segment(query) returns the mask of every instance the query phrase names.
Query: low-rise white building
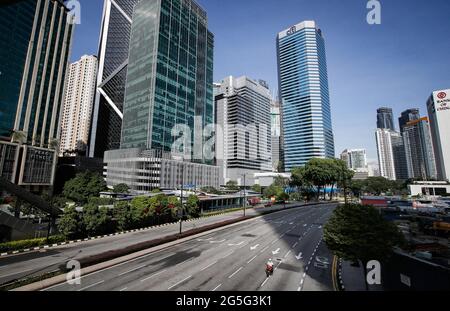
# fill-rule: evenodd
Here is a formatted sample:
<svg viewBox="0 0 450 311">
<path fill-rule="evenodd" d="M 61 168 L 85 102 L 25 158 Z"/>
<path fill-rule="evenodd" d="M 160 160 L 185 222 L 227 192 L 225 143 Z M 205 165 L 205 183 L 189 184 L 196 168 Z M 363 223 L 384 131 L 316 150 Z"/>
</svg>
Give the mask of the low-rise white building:
<svg viewBox="0 0 450 311">
<path fill-rule="evenodd" d="M 450 194 L 450 185 L 446 182 L 421 181 L 418 181 L 413 184 L 409 185 L 408 186 L 411 196 L 425 195 L 436 196 L 446 195 Z"/>
</svg>

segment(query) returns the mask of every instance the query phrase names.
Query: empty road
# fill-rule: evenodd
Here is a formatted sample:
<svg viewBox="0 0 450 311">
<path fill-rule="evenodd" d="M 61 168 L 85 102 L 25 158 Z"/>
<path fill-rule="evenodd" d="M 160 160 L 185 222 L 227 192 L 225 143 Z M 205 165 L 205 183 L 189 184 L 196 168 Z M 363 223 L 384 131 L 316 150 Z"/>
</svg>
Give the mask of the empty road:
<svg viewBox="0 0 450 311">
<path fill-rule="evenodd" d="M 45 289 L 51 291 L 227 291 L 302 291 L 333 290 L 331 275 L 331 265 L 332 257 L 322 240 L 323 226 L 331 214 L 336 204 L 302 207 L 264 216 L 218 231 L 112 267 L 83 276 L 79 285 L 61 284 Z M 275 263 L 275 271 L 272 277 L 266 278 L 265 271 L 265 264 L 270 257 Z"/>
</svg>

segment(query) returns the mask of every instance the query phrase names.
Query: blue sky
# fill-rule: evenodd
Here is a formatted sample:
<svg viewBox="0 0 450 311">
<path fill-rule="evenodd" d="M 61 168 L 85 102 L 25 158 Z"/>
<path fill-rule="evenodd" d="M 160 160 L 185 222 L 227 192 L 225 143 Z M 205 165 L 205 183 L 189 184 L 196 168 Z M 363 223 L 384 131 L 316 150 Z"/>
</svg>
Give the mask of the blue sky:
<svg viewBox="0 0 450 311">
<path fill-rule="evenodd" d="M 382 25 L 368 25 L 365 18 L 368 12 L 366 0 L 198 0 L 199 4 L 205 8 L 208 14 L 210 30 L 215 34 L 215 68 L 214 77 L 217 82 L 227 75 L 243 75 L 268 81 L 273 91 L 277 91 L 277 76 L 275 40 L 277 33 L 303 20 L 316 20 L 325 37 L 333 124 L 337 156 L 344 148 L 366 148 L 370 159 L 376 160 L 376 150 L 374 132 L 376 125 L 376 108 L 383 106 L 393 107 L 396 119 L 406 108 L 419 108 L 422 115 L 426 115 L 426 100 L 433 90 L 450 88 L 450 0 L 430 0 L 426 1 L 412 0 L 381 0 Z M 71 60 L 75 60 L 84 54 L 97 54 L 99 32 L 102 13 L 103 0 L 81 0 L 82 11 L 81 24 L 77 26 Z"/>
</svg>

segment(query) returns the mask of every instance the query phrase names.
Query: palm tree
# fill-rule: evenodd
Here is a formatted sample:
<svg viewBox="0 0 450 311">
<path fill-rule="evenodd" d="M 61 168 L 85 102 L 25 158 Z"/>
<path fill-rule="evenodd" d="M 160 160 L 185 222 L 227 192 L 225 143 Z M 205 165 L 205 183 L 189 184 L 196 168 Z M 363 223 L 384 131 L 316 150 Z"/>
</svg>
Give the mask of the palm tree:
<svg viewBox="0 0 450 311">
<path fill-rule="evenodd" d="M 59 148 L 59 140 L 55 138 L 51 138 L 53 139 L 50 139 L 49 144 L 49 149 L 58 150 Z"/>
<path fill-rule="evenodd" d="M 17 143 L 21 145 L 26 143 L 27 139 L 27 135 L 26 132 L 22 131 L 18 131 L 14 130 L 11 137 L 11 141 L 14 143 Z"/>
</svg>

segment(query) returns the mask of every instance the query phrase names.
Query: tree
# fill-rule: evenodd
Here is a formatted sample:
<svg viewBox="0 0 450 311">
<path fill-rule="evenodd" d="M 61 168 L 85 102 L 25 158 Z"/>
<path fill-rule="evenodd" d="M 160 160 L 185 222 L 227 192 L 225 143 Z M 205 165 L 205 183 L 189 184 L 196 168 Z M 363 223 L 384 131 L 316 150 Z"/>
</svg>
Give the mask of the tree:
<svg viewBox="0 0 450 311">
<path fill-rule="evenodd" d="M 285 202 L 285 201 L 289 200 L 290 197 L 289 194 L 288 194 L 283 191 L 279 191 L 281 192 L 278 192 L 276 197 L 277 201 Z"/>
<path fill-rule="evenodd" d="M 133 226 L 133 215 L 132 213 L 130 204 L 127 202 L 122 201 L 116 203 L 114 208 L 113 215 L 117 225 L 117 229 L 120 231 L 130 230 Z"/>
<path fill-rule="evenodd" d="M 391 186 L 391 184 L 389 180 L 383 177 L 369 177 L 366 181 L 365 191 L 373 194 L 378 196 L 390 190 Z"/>
<path fill-rule="evenodd" d="M 52 138 L 54 139 L 51 139 L 48 145 L 49 149 L 56 150 L 58 150 L 60 146 L 60 143 L 58 139 Z"/>
<path fill-rule="evenodd" d="M 330 219 L 324 227 L 324 240 L 328 248 L 335 254 L 343 259 L 355 262 L 359 260 L 363 263 L 365 269 L 368 262 L 372 260 L 382 261 L 388 259 L 392 252 L 395 246 L 402 246 L 404 242 L 403 236 L 394 224 L 384 219 L 374 207 L 370 207 L 358 205 L 341 205 L 335 209 Z"/>
<path fill-rule="evenodd" d="M 304 173 L 304 178 L 309 182 L 316 187 L 317 191 L 317 199 L 319 199 L 321 189 L 324 189 L 326 185 L 330 183 L 334 178 L 334 174 L 331 163 L 332 159 L 324 159 L 314 158 L 309 161 L 305 166 Z"/>
<path fill-rule="evenodd" d="M 285 178 L 281 176 L 277 176 L 274 181 L 274 184 L 279 187 L 285 188 L 288 187 L 290 182 L 288 178 Z"/>
<path fill-rule="evenodd" d="M 64 187 L 63 194 L 66 198 L 70 199 L 81 205 L 88 202 L 89 198 L 94 197 L 98 197 L 101 192 L 106 190 L 106 183 L 103 178 L 98 173 L 94 173 L 88 171 L 81 173 L 77 174 L 75 178 L 71 180 L 67 181 Z"/>
<path fill-rule="evenodd" d="M 90 237 L 96 235 L 98 235 L 106 233 L 111 222 L 111 218 L 108 214 L 108 209 L 104 207 L 100 208 L 96 205 L 92 204 L 87 204 L 83 209 L 83 225 L 86 232 Z"/>
<path fill-rule="evenodd" d="M 239 189 L 238 185 L 236 181 L 228 181 L 226 185 L 226 188 L 230 191 L 237 191 L 235 192 L 239 191 Z"/>
<path fill-rule="evenodd" d="M 271 198 L 276 197 L 279 193 L 283 191 L 284 190 L 282 188 L 274 184 L 275 183 L 265 189 L 264 192 L 264 196 L 267 198 Z"/>
<path fill-rule="evenodd" d="M 277 172 L 280 173 L 284 171 L 284 165 L 282 161 L 278 161 L 277 166 Z"/>
<path fill-rule="evenodd" d="M 58 223 L 58 231 L 68 239 L 76 238 L 80 236 L 82 231 L 82 223 L 80 215 L 76 210 L 74 206 L 66 207 L 63 214 Z"/>
<path fill-rule="evenodd" d="M 14 143 L 20 144 L 21 145 L 26 143 L 27 141 L 27 133 L 23 131 L 13 131 L 11 138 L 11 141 Z"/>
<path fill-rule="evenodd" d="M 154 189 L 150 192 L 153 194 L 156 194 L 161 193 L 163 192 L 159 189 Z"/>
<path fill-rule="evenodd" d="M 360 197 L 362 192 L 365 187 L 365 181 L 361 180 L 352 180 L 349 185 L 348 187 L 350 191 L 351 191 L 353 195 L 359 198 Z"/>
<path fill-rule="evenodd" d="M 115 185 L 113 188 L 113 192 L 116 193 L 124 194 L 129 193 L 129 189 L 128 185 L 122 183 L 122 184 Z"/>
<path fill-rule="evenodd" d="M 150 224 L 152 220 L 154 214 L 154 210 L 151 205 L 152 203 L 151 198 L 147 197 L 135 197 L 131 202 L 131 212 L 134 226 L 138 227 L 142 227 Z"/>
<path fill-rule="evenodd" d="M 262 187 L 258 184 L 256 184 L 252 186 L 251 189 L 253 191 L 257 193 L 261 193 L 262 191 Z"/>
<path fill-rule="evenodd" d="M 344 193 L 345 203 L 348 204 L 347 193 L 348 190 L 355 173 L 353 170 L 349 169 L 346 162 L 342 160 L 334 159 L 334 161 L 333 165 L 331 169 L 332 170 L 331 174 L 333 181 L 333 185 L 337 182 L 339 186 L 343 189 Z"/>
<path fill-rule="evenodd" d="M 200 214 L 199 204 L 200 202 L 198 197 L 194 195 L 190 195 L 187 200 L 186 204 L 185 205 L 186 212 L 192 217 L 198 217 Z"/>
</svg>

